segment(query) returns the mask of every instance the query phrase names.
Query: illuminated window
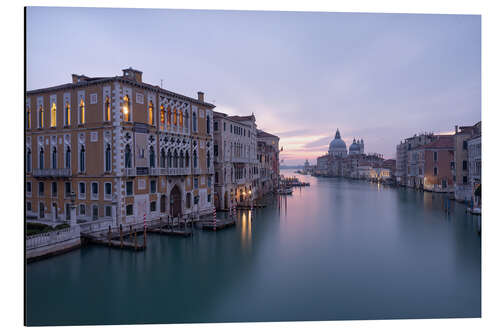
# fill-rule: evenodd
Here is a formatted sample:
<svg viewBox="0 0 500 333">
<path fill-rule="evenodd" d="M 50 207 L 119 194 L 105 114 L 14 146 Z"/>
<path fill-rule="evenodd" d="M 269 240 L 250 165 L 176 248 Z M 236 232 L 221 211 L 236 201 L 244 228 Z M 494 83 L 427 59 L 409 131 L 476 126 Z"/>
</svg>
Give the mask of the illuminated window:
<svg viewBox="0 0 500 333">
<path fill-rule="evenodd" d="M 150 100 L 148 108 L 149 118 L 149 124 L 152 125 L 153 125 L 154 121 L 154 108 L 152 103 Z"/>
<path fill-rule="evenodd" d="M 171 120 L 172 112 L 170 107 L 168 107 L 167 121 L 167 125 L 171 126 L 169 125 L 171 125 Z"/>
<path fill-rule="evenodd" d="M 181 110 L 179 113 L 179 124 L 181 128 L 183 125 L 183 113 Z"/>
<path fill-rule="evenodd" d="M 122 112 L 123 112 L 124 121 L 130 121 L 130 103 L 128 95 L 125 95 L 123 99 L 124 101 L 123 108 Z"/>
<path fill-rule="evenodd" d="M 81 98 L 80 103 L 80 107 L 79 105 L 80 110 L 79 115 L 80 113 L 80 124 L 85 124 L 85 104 L 83 98 Z"/>
<path fill-rule="evenodd" d="M 52 103 L 51 110 L 51 127 L 56 127 L 56 115 L 57 113 L 56 108 L 56 104 L 54 103 Z"/>
<path fill-rule="evenodd" d="M 39 120 L 38 126 L 39 128 L 43 128 L 44 124 L 44 111 L 42 106 L 40 106 L 39 109 L 39 115 L 38 122 Z"/>
<path fill-rule="evenodd" d="M 109 96 L 106 96 L 105 103 L 105 119 L 106 121 L 110 121 L 111 119 L 111 112 Z"/>
<path fill-rule="evenodd" d="M 174 125 L 177 125 L 177 109 L 174 109 L 174 122 L 173 120 Z"/>
<path fill-rule="evenodd" d="M 27 108 L 27 128 L 30 129 L 31 127 L 31 111 L 29 105 Z"/>
<path fill-rule="evenodd" d="M 162 129 L 164 128 L 165 116 L 165 110 L 163 105 L 161 105 L 160 112 L 160 128 Z"/>
<path fill-rule="evenodd" d="M 67 102 L 65 106 L 65 125 L 69 126 L 70 124 L 71 115 L 70 112 L 71 112 L 70 108 L 70 104 Z"/>
</svg>

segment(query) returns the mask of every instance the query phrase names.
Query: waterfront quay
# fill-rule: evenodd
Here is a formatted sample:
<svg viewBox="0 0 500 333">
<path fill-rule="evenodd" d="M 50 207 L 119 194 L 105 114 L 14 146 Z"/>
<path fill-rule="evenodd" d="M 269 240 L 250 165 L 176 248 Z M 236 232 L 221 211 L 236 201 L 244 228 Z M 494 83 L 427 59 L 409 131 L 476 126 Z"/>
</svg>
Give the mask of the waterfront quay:
<svg viewBox="0 0 500 333">
<path fill-rule="evenodd" d="M 443 209 L 444 195 L 356 180 L 305 176 L 285 170 L 284 177 L 294 176 L 311 186 L 295 188 L 291 196 L 266 196 L 266 207 L 252 210 L 237 210 L 236 226 L 214 233 L 195 228 L 191 237 L 168 237 L 148 233 L 147 246 L 143 251 L 125 251 L 105 246 L 85 246 L 62 255 L 31 263 L 26 267 L 26 313 L 28 325 L 48 325 L 160 323 L 384 319 L 410 318 L 481 317 L 481 238 L 478 227 L 479 217 L 467 214 L 465 205 L 452 200 L 448 213 Z M 221 217 L 230 212 L 218 212 Z"/>
</svg>

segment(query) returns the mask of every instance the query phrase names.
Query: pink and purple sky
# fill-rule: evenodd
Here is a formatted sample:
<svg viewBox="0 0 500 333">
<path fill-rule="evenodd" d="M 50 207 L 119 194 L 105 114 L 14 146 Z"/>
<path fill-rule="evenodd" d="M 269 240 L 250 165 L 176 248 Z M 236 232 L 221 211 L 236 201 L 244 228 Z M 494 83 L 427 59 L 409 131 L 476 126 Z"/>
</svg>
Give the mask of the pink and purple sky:
<svg viewBox="0 0 500 333">
<path fill-rule="evenodd" d="M 386 158 L 393 158 L 399 140 L 423 131 L 440 133 L 453 131 L 455 125 L 471 125 L 481 120 L 481 18 L 477 15 L 438 15 L 302 12 L 225 11 L 28 7 L 27 12 L 27 90 L 35 89 L 69 82 L 73 73 L 95 76 L 121 75 L 121 69 L 131 66 L 142 71 L 144 82 L 160 85 L 162 79 L 164 88 L 193 97 L 199 90 L 204 91 L 206 100 L 215 104 L 217 111 L 240 115 L 255 114 L 259 128 L 281 136 L 280 145 L 284 147 L 281 157 L 287 165 L 303 164 L 306 157 L 315 165 L 315 158 L 326 152 L 337 128 L 348 146 L 356 138 L 364 138 L 366 152 L 382 153 Z"/>
</svg>

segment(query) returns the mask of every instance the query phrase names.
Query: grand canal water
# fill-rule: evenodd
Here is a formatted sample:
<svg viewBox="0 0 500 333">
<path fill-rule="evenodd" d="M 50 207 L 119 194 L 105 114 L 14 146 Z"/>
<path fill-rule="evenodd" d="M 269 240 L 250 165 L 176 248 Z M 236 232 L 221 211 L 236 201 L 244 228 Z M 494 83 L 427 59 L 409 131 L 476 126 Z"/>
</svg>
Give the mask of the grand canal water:
<svg viewBox="0 0 500 333">
<path fill-rule="evenodd" d="M 476 217 L 465 215 L 465 205 L 451 202 L 451 215 L 444 214 L 442 195 L 388 187 L 356 181 L 298 176 L 311 183 L 310 187 L 295 190 L 293 195 L 281 200 L 270 198 L 270 205 L 252 213 L 240 211 L 237 227 L 216 233 L 197 230 L 193 237 L 184 239 L 149 235 L 147 251 L 139 253 L 96 246 L 89 246 L 70 253 L 27 265 L 26 289 L 27 321 L 28 325 L 57 325 L 202 322 L 334 320 L 405 318 L 477 317 L 481 315 L 481 241 Z"/>
</svg>

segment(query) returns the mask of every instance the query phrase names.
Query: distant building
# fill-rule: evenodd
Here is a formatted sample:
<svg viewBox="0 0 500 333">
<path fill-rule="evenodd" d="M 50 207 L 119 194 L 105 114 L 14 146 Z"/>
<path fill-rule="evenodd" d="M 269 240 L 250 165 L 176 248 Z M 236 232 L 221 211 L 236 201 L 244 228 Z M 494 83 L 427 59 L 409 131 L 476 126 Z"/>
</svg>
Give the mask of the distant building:
<svg viewBox="0 0 500 333">
<path fill-rule="evenodd" d="M 425 145 L 419 146 L 410 150 L 410 156 L 411 172 L 409 176 L 409 186 L 437 192 L 454 192 L 453 170 L 454 160 L 454 140 L 452 135 L 438 135 L 434 141 Z"/>
<path fill-rule="evenodd" d="M 455 199 L 459 201 L 469 201 L 473 200 L 473 192 L 471 180 L 469 176 L 469 157 L 468 140 L 481 134 L 481 121 L 472 126 L 467 126 L 455 127 L 454 142 L 455 149 L 454 166 L 455 194 Z"/>
<path fill-rule="evenodd" d="M 481 208 L 481 163 L 481 134 L 477 134 L 471 138 L 467 141 L 468 149 L 469 176 L 469 181 L 471 185 L 472 194 L 474 202 L 474 208 Z"/>
<path fill-rule="evenodd" d="M 396 160 L 395 179 L 397 184 L 404 186 L 415 186 L 413 182 L 418 170 L 415 164 L 416 162 L 416 156 L 410 157 L 410 151 L 415 148 L 429 143 L 435 140 L 436 136 L 431 133 L 423 133 L 425 134 L 415 135 L 413 137 L 407 138 L 399 144 L 397 146 L 396 156 Z"/>
</svg>

